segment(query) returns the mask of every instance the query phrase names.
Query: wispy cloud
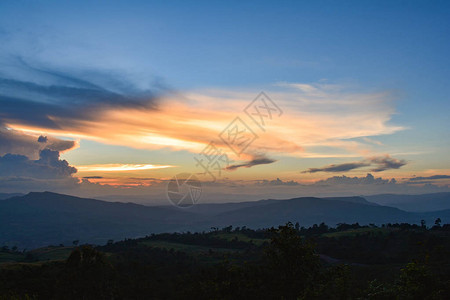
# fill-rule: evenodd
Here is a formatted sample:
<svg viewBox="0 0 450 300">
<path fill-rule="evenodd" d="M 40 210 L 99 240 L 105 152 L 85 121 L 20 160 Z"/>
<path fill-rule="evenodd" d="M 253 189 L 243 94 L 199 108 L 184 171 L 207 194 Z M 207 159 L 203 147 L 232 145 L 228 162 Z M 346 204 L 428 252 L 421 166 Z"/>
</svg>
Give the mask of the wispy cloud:
<svg viewBox="0 0 450 300">
<path fill-rule="evenodd" d="M 361 162 L 355 162 L 339 164 L 332 164 L 324 167 L 318 168 L 310 168 L 307 170 L 302 172 L 302 173 L 306 173 L 327 172 L 344 172 L 363 167 L 371 165 L 368 163 L 363 161 Z"/>
<path fill-rule="evenodd" d="M 172 92 L 157 86 L 152 90 L 141 90 L 130 84 L 120 84 L 118 89 L 113 83 L 122 81 L 109 74 L 95 76 L 88 72 L 85 78 L 67 71 L 53 70 L 31 67 L 26 64 L 22 67 L 32 71 L 32 76 L 4 76 L 0 81 L 0 92 L 3 109 L 0 118 L 8 127 L 37 135 L 41 133 L 94 140 L 104 143 L 144 149 L 156 149 L 187 150 L 197 154 L 213 139 L 221 149 L 232 155 L 227 146 L 218 139 L 218 134 L 243 110 L 259 91 L 221 90 L 202 90 L 186 92 Z M 260 152 L 303 157 L 344 157 L 357 154 L 361 155 L 370 152 L 370 144 L 349 140 L 355 138 L 395 133 L 404 127 L 389 124 L 395 111 L 389 93 L 364 93 L 349 91 L 337 85 L 289 83 L 275 91 L 269 91 L 270 96 L 285 112 L 282 118 L 272 120 L 267 132 L 262 132 L 248 119 L 244 120 L 258 132 L 259 138 L 250 146 Z M 345 150 L 333 152 L 329 151 L 317 152 L 318 147 Z M 102 76 L 108 79 L 97 80 Z"/>
<path fill-rule="evenodd" d="M 226 166 L 226 170 L 231 171 L 233 171 L 239 168 L 245 167 L 243 168 L 249 168 L 254 166 L 266 164 L 270 164 L 276 162 L 276 160 L 269 158 L 266 157 L 262 155 L 255 156 L 255 157 L 249 161 L 240 164 L 236 164 L 230 165 L 227 167 Z"/>
<path fill-rule="evenodd" d="M 425 176 L 427 177 L 420 176 L 414 177 L 409 179 L 409 181 L 414 181 L 431 180 L 448 179 L 450 179 L 450 175 L 435 175 L 431 176 Z"/>
<path fill-rule="evenodd" d="M 109 71 L 91 70 L 68 70 L 34 66 L 21 58 L 14 58 L 7 63 L 5 68 L 3 60 L 0 64 L 3 68 L 0 72 L 0 94 L 2 106 L 2 111 L 0 115 L 0 122 L 7 123 L 18 123 L 30 126 L 64 131 L 67 127 L 76 127 L 81 123 L 98 118 L 98 112 L 111 109 L 135 108 L 140 109 L 155 109 L 157 100 L 160 94 L 165 92 L 161 85 L 156 85 L 147 90 L 143 90 L 136 87 L 121 74 Z M 15 67 L 11 72 L 10 64 Z"/>
<path fill-rule="evenodd" d="M 389 156 L 390 155 L 385 155 L 385 156 L 369 158 L 370 162 L 376 165 L 378 166 L 371 171 L 375 172 L 379 172 L 391 169 L 398 169 L 408 163 L 404 160 L 396 159 Z"/>
<path fill-rule="evenodd" d="M 406 179 L 405 183 L 414 185 L 421 184 L 442 184 L 449 183 L 450 181 L 450 175 L 434 175 L 430 176 L 418 176 Z"/>
<path fill-rule="evenodd" d="M 310 168 L 302 172 L 303 173 L 329 172 L 345 172 L 365 167 L 372 166 L 376 166 L 370 170 L 373 172 L 379 172 L 391 169 L 398 169 L 408 163 L 404 160 L 402 160 L 391 157 L 388 155 L 383 156 L 371 157 L 361 161 L 347 163 L 337 164 L 333 164 L 319 168 Z"/>
</svg>

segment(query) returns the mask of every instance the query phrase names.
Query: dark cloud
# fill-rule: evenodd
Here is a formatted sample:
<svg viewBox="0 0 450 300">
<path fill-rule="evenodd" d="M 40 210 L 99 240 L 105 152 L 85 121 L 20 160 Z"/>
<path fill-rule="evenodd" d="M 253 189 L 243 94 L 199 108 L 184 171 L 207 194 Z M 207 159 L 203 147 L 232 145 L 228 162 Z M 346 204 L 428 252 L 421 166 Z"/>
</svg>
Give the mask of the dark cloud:
<svg viewBox="0 0 450 300">
<path fill-rule="evenodd" d="M 414 177 L 409 179 L 409 181 L 414 181 L 431 180 L 446 179 L 450 179 L 450 175 L 432 175 L 434 176 L 422 177 Z"/>
<path fill-rule="evenodd" d="M 34 89 L 34 93 L 26 93 L 18 87 L 14 95 L 8 95 L 2 87 L 0 78 L 0 101 L 2 108 L 0 115 L 0 120 L 6 123 L 11 122 L 56 129 L 60 129 L 61 125 L 54 121 L 55 117 L 59 118 L 64 120 L 64 125 L 72 124 L 81 120 L 89 120 L 98 116 L 99 110 L 114 106 L 121 107 L 151 108 L 155 105 L 153 96 L 148 96 L 142 99 L 130 96 L 119 95 L 103 90 L 95 91 L 76 88 L 53 87 L 46 89 Z M 33 84 L 23 83 L 24 86 Z"/>
<path fill-rule="evenodd" d="M 119 73 L 93 71 L 89 70 L 79 71 L 70 71 L 53 70 L 32 66 L 19 57 L 9 62 L 15 67 L 14 72 L 9 68 L 0 68 L 0 156 L 8 153 L 24 155 L 32 159 L 38 158 L 41 150 L 48 149 L 60 152 L 70 150 L 76 146 L 76 142 L 62 140 L 44 136 L 39 137 L 28 135 L 16 130 L 9 130 L 5 124 L 17 124 L 50 129 L 60 129 L 80 126 L 88 121 L 97 119 L 102 110 L 112 107 L 124 107 L 156 109 L 156 103 L 159 95 L 168 91 L 160 84 L 155 84 L 151 91 L 137 88 Z"/>
<path fill-rule="evenodd" d="M 363 167 L 371 165 L 368 163 L 363 161 L 361 162 L 355 162 L 339 164 L 333 164 L 320 168 L 309 168 L 309 169 L 302 172 L 302 173 L 306 173 L 327 172 L 344 172 Z"/>
<path fill-rule="evenodd" d="M 375 172 L 379 172 L 391 169 L 398 169 L 408 163 L 404 160 L 401 160 L 393 158 L 388 155 L 384 156 L 372 157 L 361 161 L 339 164 L 333 164 L 319 168 L 310 168 L 301 172 L 304 173 L 329 172 L 346 172 L 355 169 L 371 166 L 376 166 L 371 171 Z"/>
<path fill-rule="evenodd" d="M 385 155 L 385 156 L 369 158 L 370 162 L 377 165 L 377 167 L 371 170 L 374 172 L 378 172 L 387 170 L 392 169 L 398 169 L 408 163 L 404 160 L 401 160 L 393 158 L 388 155 Z"/>
<path fill-rule="evenodd" d="M 11 154 L 7 154 L 1 157 L 0 158 L 0 177 L 19 177 L 45 179 L 58 179 L 71 178 L 73 174 L 77 172 L 77 169 L 69 165 L 66 160 L 60 160 L 59 153 L 60 152 L 47 149 L 45 149 L 40 152 L 40 156 L 38 160 L 31 160 L 27 157 L 23 155 Z"/>
<path fill-rule="evenodd" d="M 265 186 L 294 186 L 299 185 L 299 183 L 295 181 L 284 181 L 278 178 L 275 180 L 263 180 L 257 181 L 256 185 Z"/>
<path fill-rule="evenodd" d="M 324 180 L 320 180 L 313 185 L 344 185 L 367 184 L 396 184 L 396 183 L 395 179 L 384 179 L 380 177 L 379 178 L 375 178 L 372 174 L 368 173 L 365 177 L 348 177 L 344 175 L 342 176 L 336 176 L 328 178 Z"/>
<path fill-rule="evenodd" d="M 86 176 L 81 178 L 85 179 L 102 179 L 105 177 L 99 176 Z"/>
<path fill-rule="evenodd" d="M 60 152 L 66 151 L 72 149 L 78 145 L 75 141 L 65 140 L 49 137 L 45 137 L 41 136 L 39 137 L 27 134 L 20 131 L 6 128 L 0 124 L 0 156 L 10 153 L 11 154 L 17 154 L 26 156 L 33 160 L 39 158 L 40 151 L 47 149 Z"/>
<path fill-rule="evenodd" d="M 436 180 L 445 179 L 450 179 L 450 175 L 432 175 L 434 176 L 421 177 L 421 176 L 410 178 L 406 181 L 406 183 L 411 184 L 425 184 L 436 183 Z"/>
<path fill-rule="evenodd" d="M 91 85 L 91 87 L 78 87 L 54 85 L 46 86 L 30 82 L 26 82 L 10 79 L 0 78 L 0 90 L 4 96 L 9 96 L 19 98 L 29 98 L 37 100 L 54 100 L 51 102 L 65 104 L 70 100 L 70 106 L 75 107 L 82 105 L 86 105 L 91 107 L 99 104 L 113 106 L 138 106 L 142 107 L 147 106 L 154 95 L 151 93 L 140 95 L 139 94 L 131 95 L 120 94 L 99 86 Z"/>
<path fill-rule="evenodd" d="M 42 136 L 42 135 L 38 137 L 38 142 L 41 143 L 47 143 L 48 139 L 47 136 Z"/>
<path fill-rule="evenodd" d="M 249 168 L 257 165 L 266 164 L 270 164 L 276 162 L 276 160 L 268 158 L 264 156 L 255 156 L 253 159 L 247 162 L 240 164 L 231 165 L 225 168 L 227 170 L 232 171 L 242 167 Z"/>
<path fill-rule="evenodd" d="M 25 177 L 20 177 L 10 176 L 8 177 L 2 177 L 0 180 L 0 190 L 6 192 L 16 192 L 27 193 L 31 191 L 51 191 L 65 193 L 69 193 L 69 191 L 80 188 L 80 183 L 78 179 L 74 177 L 70 177 L 59 179 L 45 179 Z"/>
<path fill-rule="evenodd" d="M 7 123 L 18 123 L 56 129 L 60 129 L 62 124 L 55 120 L 55 117 L 63 121 L 65 126 L 74 124 L 82 120 L 89 120 L 98 117 L 98 111 L 110 107 L 156 108 L 157 100 L 161 94 L 168 91 L 160 83 L 152 85 L 152 90 L 139 89 L 118 73 L 88 71 L 71 73 L 57 70 L 51 70 L 33 67 L 19 59 L 19 68 L 27 75 L 6 74 L 0 71 L 0 104 L 2 108 L 0 112 L 0 122 Z"/>
</svg>

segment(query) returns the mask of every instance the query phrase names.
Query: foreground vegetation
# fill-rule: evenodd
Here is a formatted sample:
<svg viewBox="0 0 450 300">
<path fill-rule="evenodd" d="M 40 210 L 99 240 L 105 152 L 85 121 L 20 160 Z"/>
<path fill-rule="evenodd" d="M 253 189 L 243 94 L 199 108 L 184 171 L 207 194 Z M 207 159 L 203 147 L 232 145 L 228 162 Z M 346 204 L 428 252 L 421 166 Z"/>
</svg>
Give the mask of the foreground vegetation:
<svg viewBox="0 0 450 300">
<path fill-rule="evenodd" d="M 110 241 L 104 246 L 77 245 L 77 240 L 71 248 L 62 245 L 27 251 L 3 247 L 0 253 L 0 299 L 190 299 L 436 299 L 450 299 L 450 225 L 442 225 L 438 219 L 434 227 L 405 224 L 388 224 L 381 227 L 352 224 L 338 224 L 335 229 L 323 224 L 305 228 L 290 223 L 276 228 L 257 230 L 227 227 L 222 229 L 212 228 L 210 232 L 161 234 L 116 242 Z"/>
</svg>

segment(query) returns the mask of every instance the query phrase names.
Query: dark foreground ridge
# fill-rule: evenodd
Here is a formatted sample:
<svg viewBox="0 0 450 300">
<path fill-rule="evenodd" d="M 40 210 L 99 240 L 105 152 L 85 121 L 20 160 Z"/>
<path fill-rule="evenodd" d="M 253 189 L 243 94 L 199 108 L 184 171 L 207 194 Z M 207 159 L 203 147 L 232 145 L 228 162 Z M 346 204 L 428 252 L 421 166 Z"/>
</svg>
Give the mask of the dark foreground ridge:
<svg viewBox="0 0 450 300">
<path fill-rule="evenodd" d="M 290 223 L 277 228 L 254 230 L 244 227 L 228 226 L 222 229 L 213 228 L 204 232 L 198 232 L 153 234 L 139 239 L 128 239 L 120 242 L 108 241 L 105 246 L 79 245 L 79 241 L 74 241 L 69 245 L 50 246 L 30 251 L 20 251 L 16 248 L 3 247 L 0 252 L 0 299 L 450 299 L 450 224 L 442 225 L 438 218 L 433 226 L 405 224 L 394 224 L 362 226 L 358 224 L 340 224 L 333 229 L 323 223 L 306 228 Z"/>
</svg>

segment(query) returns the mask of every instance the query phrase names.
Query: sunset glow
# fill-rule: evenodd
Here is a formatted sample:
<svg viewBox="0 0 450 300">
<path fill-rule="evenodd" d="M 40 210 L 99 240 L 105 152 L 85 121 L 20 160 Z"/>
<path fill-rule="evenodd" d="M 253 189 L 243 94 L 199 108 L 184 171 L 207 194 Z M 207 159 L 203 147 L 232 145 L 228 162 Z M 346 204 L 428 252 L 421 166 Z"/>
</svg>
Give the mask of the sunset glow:
<svg viewBox="0 0 450 300">
<path fill-rule="evenodd" d="M 174 166 L 163 165 L 141 164 L 106 164 L 104 165 L 90 165 L 76 166 L 79 172 L 109 172 L 132 171 L 136 171 L 145 170 L 160 169 L 169 168 Z"/>
<path fill-rule="evenodd" d="M 196 174 L 202 182 L 210 182 L 227 193 L 246 193 L 257 182 L 290 187 L 290 195 L 306 193 L 316 185 L 325 182 L 343 194 L 358 194 L 360 190 L 342 186 L 341 181 L 367 182 L 367 174 L 381 179 L 373 182 L 399 182 L 398 187 L 376 186 L 376 190 L 416 192 L 419 186 L 425 190 L 441 191 L 449 188 L 446 176 L 450 176 L 448 127 L 449 91 L 442 78 L 449 78 L 445 66 L 448 45 L 430 37 L 444 27 L 423 27 L 424 32 L 413 32 L 403 23 L 390 19 L 391 27 L 373 20 L 356 26 L 343 20 L 353 20 L 353 14 L 341 19 L 334 15 L 325 24 L 296 6 L 282 18 L 250 28 L 258 19 L 240 16 L 228 27 L 210 23 L 200 9 L 190 11 L 199 24 L 183 24 L 185 15 L 158 13 L 147 7 L 144 13 L 132 9 L 107 19 L 138 22 L 139 26 L 126 27 L 108 20 L 99 27 L 94 17 L 78 15 L 63 21 L 48 12 L 41 15 L 30 10 L 16 25 L 6 15 L 0 22 L 0 36 L 3 42 L 0 54 L 0 142 L 0 157 L 5 157 L 5 180 L 23 180 L 30 185 L 29 189 L 59 187 L 81 194 L 98 193 L 117 193 L 122 186 L 130 193 L 141 193 L 149 178 L 165 181 L 182 172 Z M 30 165 L 45 169 L 49 187 L 45 187 L 39 178 L 30 173 Z M 250 8 L 264 15 L 276 8 L 263 6 Z M 332 25 L 333 21 L 345 27 L 345 37 Z M 78 30 L 80 24 L 88 24 L 89 30 Z M 232 143 L 245 145 L 242 150 L 233 148 Z M 14 190 L 14 185 L 6 184 L 5 190 Z M 59 11 L 59 5 L 48 9 Z M 29 28 L 28 34 L 20 28 Z"/>
</svg>

